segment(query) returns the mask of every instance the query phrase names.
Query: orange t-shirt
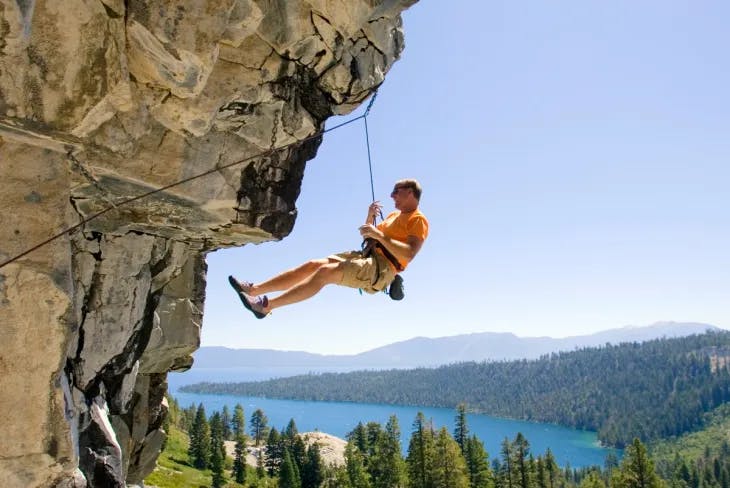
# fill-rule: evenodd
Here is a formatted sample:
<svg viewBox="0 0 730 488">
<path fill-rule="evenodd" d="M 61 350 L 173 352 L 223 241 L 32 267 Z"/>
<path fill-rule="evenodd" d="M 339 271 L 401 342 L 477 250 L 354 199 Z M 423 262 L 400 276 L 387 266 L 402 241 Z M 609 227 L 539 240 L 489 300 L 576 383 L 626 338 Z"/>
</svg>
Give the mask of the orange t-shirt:
<svg viewBox="0 0 730 488">
<path fill-rule="evenodd" d="M 376 226 L 380 230 L 388 237 L 403 242 L 407 242 L 408 236 L 414 236 L 424 240 L 428 237 L 429 225 L 427 219 L 418 209 L 411 212 L 405 213 L 398 211 L 391 212 L 385 219 L 385 220 Z M 405 260 L 399 259 L 401 266 L 405 269 L 409 261 Z"/>
</svg>

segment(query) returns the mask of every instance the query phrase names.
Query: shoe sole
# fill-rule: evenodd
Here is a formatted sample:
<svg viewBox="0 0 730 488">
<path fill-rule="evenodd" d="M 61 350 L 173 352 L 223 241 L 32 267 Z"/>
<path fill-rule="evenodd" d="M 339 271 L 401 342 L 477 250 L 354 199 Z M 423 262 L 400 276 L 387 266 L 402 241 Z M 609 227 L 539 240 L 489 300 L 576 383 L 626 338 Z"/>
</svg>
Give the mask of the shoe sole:
<svg viewBox="0 0 730 488">
<path fill-rule="evenodd" d="M 257 311 L 253 309 L 251 305 L 246 298 L 247 296 L 240 286 L 237 280 L 233 276 L 229 275 L 228 280 L 232 288 L 236 291 L 238 296 L 245 308 L 252 312 L 256 318 L 261 319 L 268 315 Z"/>
</svg>

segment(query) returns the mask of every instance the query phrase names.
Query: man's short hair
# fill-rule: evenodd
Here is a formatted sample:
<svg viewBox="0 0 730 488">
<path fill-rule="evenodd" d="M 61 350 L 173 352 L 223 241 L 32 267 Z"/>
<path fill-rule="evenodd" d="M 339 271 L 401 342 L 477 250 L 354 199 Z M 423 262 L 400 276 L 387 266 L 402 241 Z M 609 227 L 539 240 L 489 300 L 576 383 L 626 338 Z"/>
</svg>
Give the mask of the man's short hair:
<svg viewBox="0 0 730 488">
<path fill-rule="evenodd" d="M 422 188 L 420 184 L 417 180 L 413 179 L 403 179 L 396 182 L 394 186 L 397 188 L 408 188 L 412 190 L 414 195 L 416 199 L 420 201 L 421 194 L 422 192 Z"/>
</svg>

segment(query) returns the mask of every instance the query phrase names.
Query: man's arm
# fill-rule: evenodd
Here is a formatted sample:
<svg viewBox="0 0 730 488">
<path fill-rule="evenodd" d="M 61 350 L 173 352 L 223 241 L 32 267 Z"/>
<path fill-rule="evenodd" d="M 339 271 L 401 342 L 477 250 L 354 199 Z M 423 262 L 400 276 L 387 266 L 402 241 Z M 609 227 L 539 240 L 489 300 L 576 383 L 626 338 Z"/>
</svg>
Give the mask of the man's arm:
<svg viewBox="0 0 730 488">
<path fill-rule="evenodd" d="M 373 238 L 379 242 L 392 254 L 400 260 L 407 261 L 411 261 L 420 250 L 423 244 L 424 240 L 416 236 L 408 236 L 406 242 L 401 241 L 385 236 L 382 231 L 370 224 L 365 224 L 359 228 L 361 235 L 365 238 Z"/>
</svg>

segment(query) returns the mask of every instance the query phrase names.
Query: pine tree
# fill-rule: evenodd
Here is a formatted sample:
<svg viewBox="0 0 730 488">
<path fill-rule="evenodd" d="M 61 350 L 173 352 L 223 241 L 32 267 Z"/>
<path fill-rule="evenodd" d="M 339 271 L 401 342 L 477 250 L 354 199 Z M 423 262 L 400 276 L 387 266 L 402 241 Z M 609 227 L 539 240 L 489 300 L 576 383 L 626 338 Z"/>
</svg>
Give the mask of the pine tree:
<svg viewBox="0 0 730 488">
<path fill-rule="evenodd" d="M 368 464 L 371 466 L 377 466 L 377 477 L 372 478 L 374 488 L 396 488 L 404 486 L 405 471 L 405 467 L 401 452 L 400 435 L 401 435 L 397 417 L 393 414 L 386 424 L 385 431 L 380 431 L 376 444 L 373 449 L 373 454 L 371 460 Z"/>
<path fill-rule="evenodd" d="M 331 473 L 327 478 L 322 488 L 353 488 L 347 469 L 346 461 L 344 465 L 333 465 Z"/>
<path fill-rule="evenodd" d="M 319 443 L 313 443 L 307 450 L 307 459 L 305 463 L 304 468 L 301 472 L 301 476 L 302 488 L 319 488 L 319 487 L 324 479 L 324 469 L 320 451 Z"/>
<path fill-rule="evenodd" d="M 223 424 L 221 414 L 216 412 L 211 416 L 210 423 L 211 438 L 210 451 L 210 468 L 212 472 L 212 488 L 221 488 L 225 482 L 224 473 L 225 452 L 223 434 Z"/>
<path fill-rule="evenodd" d="M 599 472 L 596 470 L 591 470 L 586 477 L 584 477 L 580 484 L 580 488 L 606 488 L 606 484 L 601 477 Z"/>
<path fill-rule="evenodd" d="M 501 485 L 506 488 L 514 488 L 515 484 L 514 475 L 514 458 L 512 445 L 508 438 L 505 437 L 501 445 L 501 472 L 499 473 L 501 480 Z"/>
<path fill-rule="evenodd" d="M 720 488 L 730 488 L 730 466 L 728 466 L 727 461 L 720 472 Z"/>
<path fill-rule="evenodd" d="M 196 405 L 192 404 L 183 411 L 182 410 L 181 428 L 186 432 L 190 433 L 192 429 L 195 419 L 197 412 Z"/>
<path fill-rule="evenodd" d="M 304 468 L 306 461 L 306 453 L 307 449 L 302 436 L 298 435 L 294 439 L 290 452 L 291 458 L 297 468 L 300 474 Z"/>
<path fill-rule="evenodd" d="M 672 478 L 672 486 L 679 488 L 686 488 L 690 486 L 691 478 L 691 472 L 689 467 L 686 461 L 680 457 L 679 453 L 676 452 L 674 462 L 674 470 Z"/>
<path fill-rule="evenodd" d="M 545 468 L 545 463 L 542 457 L 538 457 L 536 470 L 537 476 L 536 482 L 538 488 L 548 488 L 548 477 L 547 472 Z"/>
<path fill-rule="evenodd" d="M 283 434 L 288 439 L 292 441 L 293 441 L 295 437 L 299 434 L 296 424 L 293 418 L 292 418 L 287 425 Z"/>
<path fill-rule="evenodd" d="M 245 436 L 245 423 L 244 408 L 239 404 L 235 404 L 234 411 L 232 421 L 232 428 L 234 436 L 240 435 Z"/>
<path fill-rule="evenodd" d="M 722 466 L 719 458 L 715 457 L 713 461 L 713 474 L 716 481 L 720 481 L 721 477 L 722 470 Z"/>
<path fill-rule="evenodd" d="M 460 448 L 458 444 L 450 435 L 445 427 L 442 427 L 437 434 L 435 444 L 435 454 L 432 467 L 433 475 L 433 484 L 434 488 L 469 488 L 469 480 L 466 465 Z"/>
<path fill-rule="evenodd" d="M 381 424 L 378 422 L 372 421 L 367 423 L 365 427 L 367 442 L 368 455 L 371 456 L 374 454 L 378 441 L 383 433 L 383 429 Z"/>
<path fill-rule="evenodd" d="M 280 465 L 283 461 L 284 450 L 284 446 L 281 440 L 281 436 L 276 428 L 271 428 L 267 439 L 266 448 L 265 465 L 270 476 L 274 476 L 278 473 Z"/>
<path fill-rule="evenodd" d="M 536 484 L 537 482 L 537 463 L 533 455 L 530 453 L 528 460 L 528 465 L 527 463 L 528 468 L 530 488 L 537 488 Z"/>
<path fill-rule="evenodd" d="M 230 411 L 227 405 L 224 405 L 221 415 L 222 428 L 223 440 L 232 440 L 233 436 L 231 425 L 232 421 Z"/>
<path fill-rule="evenodd" d="M 433 484 L 432 473 L 432 465 L 435 454 L 434 434 L 432 424 L 426 421 L 422 412 L 418 412 L 413 424 L 406 463 L 410 488 L 432 488 Z"/>
<path fill-rule="evenodd" d="M 575 473 L 573 469 L 571 467 L 569 462 L 566 462 L 565 466 L 563 467 L 564 479 L 565 479 L 567 483 L 575 483 Z"/>
<path fill-rule="evenodd" d="M 250 421 L 250 433 L 254 440 L 256 447 L 260 446 L 262 440 L 267 436 L 268 432 L 268 419 L 264 413 L 261 409 L 257 409 L 252 415 Z"/>
<path fill-rule="evenodd" d="M 346 437 L 348 441 L 352 441 L 357 449 L 359 450 L 362 455 L 366 455 L 369 449 L 368 450 L 367 434 L 364 425 L 359 421 L 357 425 Z"/>
<path fill-rule="evenodd" d="M 362 456 L 364 465 L 369 475 L 370 483 L 374 486 L 379 486 L 379 481 L 383 476 L 382 472 L 385 467 L 376 459 L 378 446 L 381 439 L 385 434 L 380 423 L 372 421 L 363 426 L 360 422 L 353 431 L 348 434 L 348 439 L 352 440 Z"/>
<path fill-rule="evenodd" d="M 280 433 L 281 450 L 285 448 L 289 450 L 293 462 L 298 466 L 300 473 L 304 462 L 304 457 L 306 453 L 306 448 L 302 442 L 302 446 L 295 446 L 300 436 L 294 419 L 292 417 L 284 430 Z"/>
<path fill-rule="evenodd" d="M 465 458 L 467 469 L 469 476 L 470 488 L 493 488 L 493 477 L 489 465 L 488 455 L 482 442 L 478 439 L 476 435 L 473 435 L 467 439 Z"/>
<path fill-rule="evenodd" d="M 554 455 L 549 447 L 546 451 L 544 462 L 547 475 L 547 488 L 558 488 L 559 484 L 559 468 L 556 461 Z"/>
<path fill-rule="evenodd" d="M 460 403 L 457 407 L 457 412 L 455 420 L 454 440 L 455 440 L 461 449 L 462 453 L 466 453 L 467 444 L 469 431 L 467 426 L 466 409 L 466 404 Z"/>
<path fill-rule="evenodd" d="M 626 448 L 620 470 L 619 483 L 619 488 L 663 488 L 663 483 L 655 472 L 653 463 L 649 457 L 645 447 L 638 438 L 635 438 L 631 445 Z"/>
<path fill-rule="evenodd" d="M 301 484 L 299 477 L 296 471 L 296 466 L 292 461 L 289 453 L 286 449 L 283 455 L 283 459 L 280 470 L 278 488 L 300 488 Z"/>
<path fill-rule="evenodd" d="M 256 475 L 259 480 L 265 478 L 266 474 L 264 463 L 264 456 L 263 449 L 258 449 L 255 454 L 257 463 L 256 466 Z"/>
<path fill-rule="evenodd" d="M 235 454 L 232 471 L 232 477 L 235 479 L 236 483 L 243 484 L 246 480 L 245 442 L 245 437 L 240 433 L 235 436 Z"/>
<path fill-rule="evenodd" d="M 208 467 L 210 450 L 210 430 L 203 405 L 200 403 L 198 407 L 189 433 L 190 437 L 190 442 L 188 452 L 191 464 L 198 469 L 205 469 Z"/>
<path fill-rule="evenodd" d="M 345 450 L 345 461 L 348 478 L 351 488 L 372 488 L 372 484 L 370 482 L 370 477 L 365 467 L 363 455 L 357 447 L 354 439 L 351 439 L 348 443 Z"/>
<path fill-rule="evenodd" d="M 532 488 L 533 483 L 528 461 L 530 454 L 529 443 L 522 433 L 518 432 L 513 445 L 515 467 L 518 477 L 517 481 L 520 488 Z"/>
</svg>

